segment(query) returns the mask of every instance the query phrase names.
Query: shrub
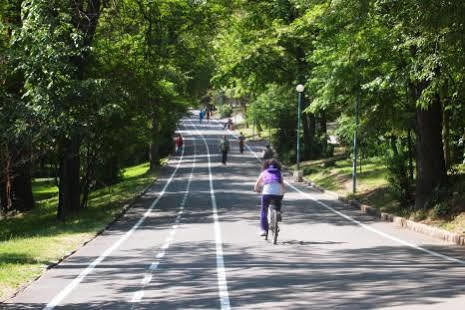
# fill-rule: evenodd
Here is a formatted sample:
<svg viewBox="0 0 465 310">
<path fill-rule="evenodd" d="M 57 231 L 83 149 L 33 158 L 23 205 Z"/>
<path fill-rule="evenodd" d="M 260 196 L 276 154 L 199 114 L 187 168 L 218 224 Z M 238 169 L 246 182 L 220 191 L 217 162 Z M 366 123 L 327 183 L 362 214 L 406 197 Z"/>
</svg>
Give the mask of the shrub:
<svg viewBox="0 0 465 310">
<path fill-rule="evenodd" d="M 398 199 L 402 207 L 408 207 L 412 205 L 413 201 L 413 196 L 412 192 L 411 181 L 408 175 L 408 157 L 407 153 L 401 151 L 397 154 L 393 154 L 387 158 L 388 180 L 391 189 L 395 195 Z"/>
<path fill-rule="evenodd" d="M 232 116 L 232 114 L 233 110 L 231 106 L 227 104 L 222 104 L 224 105 L 220 105 L 218 109 L 220 114 L 220 117 L 223 118 L 228 118 Z"/>
</svg>

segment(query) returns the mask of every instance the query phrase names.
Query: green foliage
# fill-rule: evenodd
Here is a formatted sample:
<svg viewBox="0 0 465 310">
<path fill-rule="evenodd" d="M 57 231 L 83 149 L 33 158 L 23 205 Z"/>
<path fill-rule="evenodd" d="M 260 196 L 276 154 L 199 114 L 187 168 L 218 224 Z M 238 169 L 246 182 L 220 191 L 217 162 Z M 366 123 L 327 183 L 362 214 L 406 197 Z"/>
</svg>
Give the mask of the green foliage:
<svg viewBox="0 0 465 310">
<path fill-rule="evenodd" d="M 20 286 L 34 279 L 42 273 L 44 267 L 54 262 L 92 238 L 98 232 L 105 227 L 120 214 L 124 204 L 143 189 L 154 181 L 156 176 L 148 172 L 149 165 L 145 163 L 140 165 L 125 168 L 121 181 L 111 187 L 102 188 L 94 192 L 91 196 L 88 209 L 77 217 L 69 219 L 65 222 L 56 220 L 55 211 L 58 199 L 58 189 L 54 184 L 53 180 L 48 179 L 36 180 L 34 184 L 34 195 L 40 207 L 29 213 L 6 219 L 0 219 L 0 300 L 10 295 Z"/>
<path fill-rule="evenodd" d="M 406 152 L 400 151 L 399 153 L 386 157 L 388 175 L 387 176 L 388 181 L 391 189 L 399 201 L 402 207 L 411 207 L 413 202 L 412 187 L 412 180 L 410 180 L 408 173 L 408 156 Z"/>
<path fill-rule="evenodd" d="M 232 116 L 233 109 L 232 108 L 229 104 L 223 104 L 218 106 L 218 110 L 221 118 L 228 118 Z"/>
<path fill-rule="evenodd" d="M 271 141 L 274 147 L 280 155 L 283 161 L 292 162 L 295 158 L 295 153 L 291 154 L 295 148 L 295 144 L 296 138 L 295 134 L 296 122 L 295 95 L 292 90 L 286 87 L 281 87 L 275 84 L 270 84 L 265 91 L 254 100 L 247 111 L 247 117 L 249 121 L 259 123 L 269 128 L 276 128 L 276 129 Z"/>
</svg>

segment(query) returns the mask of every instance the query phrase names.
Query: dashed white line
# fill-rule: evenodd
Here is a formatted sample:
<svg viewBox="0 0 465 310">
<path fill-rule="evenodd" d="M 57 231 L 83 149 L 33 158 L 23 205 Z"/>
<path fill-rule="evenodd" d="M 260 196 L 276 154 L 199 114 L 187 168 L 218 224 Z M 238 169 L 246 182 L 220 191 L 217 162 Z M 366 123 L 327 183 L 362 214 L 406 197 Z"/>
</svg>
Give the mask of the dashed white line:
<svg viewBox="0 0 465 310">
<path fill-rule="evenodd" d="M 144 296 L 144 292 L 142 291 L 137 291 L 134 295 L 131 301 L 131 302 L 135 303 L 133 302 L 140 302 L 138 301 L 142 300 L 143 296 Z"/>
<path fill-rule="evenodd" d="M 150 266 L 150 268 L 149 269 L 153 271 L 157 269 L 159 264 L 159 262 L 153 262 Z M 157 257 L 159 258 L 163 257 L 163 255 L 159 256 L 161 257 Z M 144 277 L 144 279 L 146 275 L 147 276 L 146 274 Z M 151 280 L 151 277 L 150 278 Z"/>
<path fill-rule="evenodd" d="M 152 278 L 152 274 L 146 274 L 141 282 L 142 285 L 146 285 L 151 282 Z"/>
<path fill-rule="evenodd" d="M 64 288 L 42 309 L 45 310 L 52 310 L 59 304 L 82 282 L 85 277 L 93 271 L 95 267 L 101 263 L 101 262 L 124 242 L 140 227 L 151 212 L 158 203 L 163 195 L 164 195 L 168 186 L 172 181 L 179 168 L 181 163 L 183 160 L 184 152 L 185 148 L 183 147 L 180 159 L 179 159 L 176 167 L 157 198 L 151 205 L 144 214 L 134 226 L 128 231 L 116 242 L 112 246 L 108 248 L 96 259 Z"/>
<path fill-rule="evenodd" d="M 191 171 L 183 198 L 179 206 L 179 210 L 176 217 L 175 222 L 171 227 L 171 231 L 156 256 L 156 261 L 151 263 L 149 270 L 150 272 L 145 274 L 143 279 L 141 283 L 143 288 L 136 292 L 131 300 L 132 305 L 131 309 L 135 309 L 137 304 L 142 300 L 145 287 L 149 284 L 153 277 L 152 272 L 157 270 L 161 260 L 165 255 L 167 250 L 170 246 L 174 239 L 174 236 L 179 225 L 183 212 L 187 198 L 190 192 L 190 188 L 193 177 L 194 170 L 196 165 L 196 145 L 194 141 L 194 156 Z M 142 295 L 139 294 L 142 292 Z"/>
</svg>

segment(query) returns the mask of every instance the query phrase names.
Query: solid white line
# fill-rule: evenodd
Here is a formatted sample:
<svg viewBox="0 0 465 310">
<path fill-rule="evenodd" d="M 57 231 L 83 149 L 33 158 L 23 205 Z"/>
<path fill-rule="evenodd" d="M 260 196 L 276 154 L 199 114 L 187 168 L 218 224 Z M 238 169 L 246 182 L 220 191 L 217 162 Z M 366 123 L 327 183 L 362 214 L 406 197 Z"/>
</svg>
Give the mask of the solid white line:
<svg viewBox="0 0 465 310">
<path fill-rule="evenodd" d="M 224 258 L 222 244 L 222 240 L 221 231 L 218 214 L 215 193 L 213 183 L 213 179 L 211 167 L 211 157 L 209 148 L 205 138 L 198 130 L 196 125 L 194 125 L 195 129 L 202 139 L 205 145 L 207 150 L 207 154 L 209 175 L 210 193 L 212 204 L 212 208 L 214 224 L 216 251 L 217 272 L 219 293 L 221 308 L 222 310 L 226 310 L 231 309 L 227 284 L 226 274 L 224 262 Z"/>
<path fill-rule="evenodd" d="M 110 247 L 106 250 L 85 269 L 71 282 L 52 299 L 42 310 L 51 310 L 55 308 L 66 296 L 70 294 L 87 275 L 92 272 L 95 267 L 99 264 L 109 255 L 131 236 L 135 230 L 139 228 L 158 203 L 165 192 L 168 186 L 172 181 L 175 175 L 178 170 L 183 159 L 185 149 L 183 145 L 181 156 L 179 160 L 175 169 L 166 183 L 163 188 L 156 200 L 153 202 L 149 208 L 134 226 L 128 231 L 116 242 Z"/>
<path fill-rule="evenodd" d="M 465 261 L 456 258 L 441 254 L 435 251 L 429 250 L 417 245 L 403 240 L 362 223 L 359 221 L 341 212 L 336 210 L 328 205 L 314 198 L 309 194 L 302 191 L 291 184 L 287 181 L 285 181 L 286 184 L 292 188 L 292 189 L 308 199 L 313 201 L 334 213 L 342 217 L 351 222 L 356 224 L 365 229 L 381 236 L 392 241 L 399 243 L 405 246 L 413 248 L 417 250 L 442 259 L 452 262 L 460 264 L 465 265 Z M 249 150 L 256 158 L 260 163 L 260 160 L 256 153 L 246 143 L 246 146 Z M 238 137 L 233 132 L 233 136 Z"/>
</svg>

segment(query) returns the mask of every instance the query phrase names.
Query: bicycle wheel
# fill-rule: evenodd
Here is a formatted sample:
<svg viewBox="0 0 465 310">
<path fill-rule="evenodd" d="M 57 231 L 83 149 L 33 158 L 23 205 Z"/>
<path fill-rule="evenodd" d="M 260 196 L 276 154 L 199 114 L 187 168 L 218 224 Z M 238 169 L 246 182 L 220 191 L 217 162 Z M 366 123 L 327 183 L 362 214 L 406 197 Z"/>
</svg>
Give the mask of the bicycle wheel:
<svg viewBox="0 0 465 310">
<path fill-rule="evenodd" d="M 271 212 L 270 227 L 273 227 L 272 232 L 272 238 L 273 244 L 277 244 L 277 240 L 279 231 L 277 215 L 277 212 L 275 208 L 272 208 Z"/>
<path fill-rule="evenodd" d="M 269 205 L 267 214 L 268 230 L 266 232 L 265 238 L 263 239 L 268 240 L 268 236 L 271 229 L 272 231 L 271 223 L 272 209 Z"/>
</svg>

